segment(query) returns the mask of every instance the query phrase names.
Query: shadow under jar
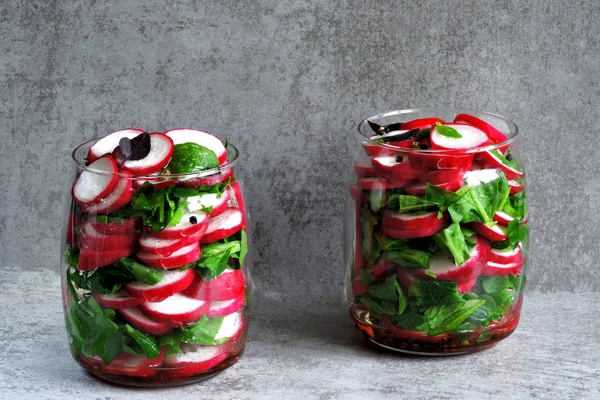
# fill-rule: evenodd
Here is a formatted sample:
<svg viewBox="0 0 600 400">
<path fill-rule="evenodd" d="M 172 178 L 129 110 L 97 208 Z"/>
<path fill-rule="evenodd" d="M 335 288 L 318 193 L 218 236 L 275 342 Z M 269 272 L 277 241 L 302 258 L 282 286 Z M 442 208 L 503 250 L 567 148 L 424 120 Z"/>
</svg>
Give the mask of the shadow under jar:
<svg viewBox="0 0 600 400">
<path fill-rule="evenodd" d="M 66 325 L 73 357 L 85 369 L 96 376 L 115 383 L 144 387 L 181 385 L 207 379 L 237 362 L 244 351 L 249 322 L 252 285 L 250 274 L 252 264 L 248 218 L 240 181 L 234 171 L 239 154 L 235 147 L 205 132 L 192 130 L 173 130 L 160 134 L 150 134 L 152 146 L 149 155 L 137 161 L 123 159 L 119 151 L 124 142 L 105 138 L 80 145 L 73 153 L 75 164 L 74 182 L 65 209 L 61 264 L 62 291 Z M 170 174 L 195 164 L 195 160 L 214 167 L 196 173 Z M 164 156 L 159 173 L 139 174 L 140 166 L 154 162 Z M 189 142 L 205 144 L 213 150 L 209 164 Z M 126 130 L 111 134 L 133 137 L 146 133 L 140 130 Z"/>
<path fill-rule="evenodd" d="M 513 333 L 519 321 L 525 283 L 528 239 L 525 173 L 517 145 L 517 127 L 513 122 L 493 114 L 458 109 L 433 108 L 395 111 L 368 118 L 359 124 L 358 148 L 350 176 L 345 216 L 345 291 L 353 324 L 375 344 L 401 352 L 426 355 L 463 354 L 487 348 Z"/>
</svg>

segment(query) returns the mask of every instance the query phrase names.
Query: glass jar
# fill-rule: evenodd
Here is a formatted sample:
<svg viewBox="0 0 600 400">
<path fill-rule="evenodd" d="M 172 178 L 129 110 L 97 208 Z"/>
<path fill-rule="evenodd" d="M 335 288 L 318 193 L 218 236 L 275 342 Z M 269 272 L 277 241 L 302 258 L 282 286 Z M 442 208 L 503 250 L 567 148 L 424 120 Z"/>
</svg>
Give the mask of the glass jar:
<svg viewBox="0 0 600 400">
<path fill-rule="evenodd" d="M 528 221 L 525 176 L 517 142 L 517 127 L 512 121 L 489 113 L 447 108 L 432 108 L 395 111 L 370 117 L 359 124 L 356 156 L 351 169 L 345 215 L 345 291 L 352 323 L 371 341 L 383 347 L 407 353 L 429 355 L 463 354 L 487 348 L 511 334 L 518 325 L 523 298 L 528 248 Z"/>
<path fill-rule="evenodd" d="M 90 168 L 91 148 L 97 141 L 90 141 L 74 149 L 74 181 L 82 177 L 90 181 L 114 180 L 111 190 L 89 204 L 73 194 L 73 188 L 65 207 L 61 253 L 62 292 L 66 324 L 72 355 L 80 365 L 95 376 L 116 383 L 135 386 L 173 386 L 204 380 L 235 364 L 244 352 L 250 314 L 252 252 L 247 211 L 240 180 L 233 170 L 238 161 L 238 150 L 225 141 L 227 159 L 219 167 L 193 174 L 167 175 L 133 175 L 125 169 L 110 173 Z"/>
</svg>

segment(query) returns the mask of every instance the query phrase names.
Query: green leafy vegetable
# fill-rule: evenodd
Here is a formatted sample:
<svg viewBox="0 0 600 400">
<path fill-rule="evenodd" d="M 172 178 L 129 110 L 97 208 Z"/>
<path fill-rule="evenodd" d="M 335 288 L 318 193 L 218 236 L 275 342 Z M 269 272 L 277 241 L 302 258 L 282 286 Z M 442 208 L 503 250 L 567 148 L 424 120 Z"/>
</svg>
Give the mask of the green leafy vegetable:
<svg viewBox="0 0 600 400">
<path fill-rule="evenodd" d="M 405 195 L 394 194 L 389 197 L 388 202 L 388 207 L 399 210 L 401 212 L 419 211 L 420 210 L 430 209 L 433 207 L 437 207 L 436 203 L 417 196 Z"/>
<path fill-rule="evenodd" d="M 508 182 L 502 174 L 499 178 L 487 183 L 483 183 L 472 188 L 468 191 L 455 203 L 450 206 L 448 210 L 453 221 L 465 223 L 477 221 L 478 222 L 487 222 L 491 221 L 495 212 L 503 207 L 509 195 L 509 187 Z"/>
<path fill-rule="evenodd" d="M 510 160 L 497 150 L 488 151 L 503 164 L 514 170 L 519 171 L 517 172 L 522 172 L 519 164 L 511 155 Z M 508 151 L 506 156 L 510 155 L 510 151 Z"/>
<path fill-rule="evenodd" d="M 177 354 L 180 350 L 180 345 L 184 343 L 202 345 L 216 345 L 215 338 L 222 324 L 223 317 L 210 319 L 205 315 L 197 322 L 180 328 L 166 335 L 164 335 L 159 338 L 159 347 L 167 346 L 167 355 Z"/>
<path fill-rule="evenodd" d="M 145 283 L 150 285 L 154 285 L 161 281 L 163 277 L 163 271 L 159 269 L 148 267 L 132 259 L 127 257 L 123 257 L 116 262 L 115 266 L 120 268 L 129 276 L 137 280 Z"/>
<path fill-rule="evenodd" d="M 504 290 L 511 286 L 511 282 L 508 276 L 495 276 L 491 277 L 482 277 L 482 286 L 485 291 L 490 294 L 493 294 Z"/>
<path fill-rule="evenodd" d="M 429 265 L 429 260 L 431 256 L 430 252 L 415 249 L 407 247 L 403 247 L 392 251 L 385 251 L 383 255 L 384 259 L 392 261 L 397 264 L 408 267 L 413 268 L 428 268 L 430 264 Z"/>
<path fill-rule="evenodd" d="M 462 135 L 455 129 L 451 127 L 440 124 L 442 123 L 436 122 L 436 130 L 439 134 L 447 137 L 456 138 L 462 138 Z"/>
<path fill-rule="evenodd" d="M 208 169 L 219 167 L 219 162 L 217 156 L 212 150 L 193 142 L 186 142 L 188 143 L 176 144 L 174 147 L 172 157 L 166 168 L 171 174 L 182 174 L 198 172 Z"/>
<path fill-rule="evenodd" d="M 419 306 L 424 306 L 450 304 L 461 302 L 463 301 L 459 294 L 456 282 L 432 281 L 427 281 L 415 279 L 409 288 L 408 295 L 410 296 L 417 297 L 415 304 Z"/>
<path fill-rule="evenodd" d="M 504 211 L 514 218 L 515 218 L 520 222 L 524 220 L 527 214 L 526 195 L 525 189 L 524 190 L 513 195 L 510 195 L 504 205 L 503 210 Z"/>
<path fill-rule="evenodd" d="M 381 252 L 381 249 L 375 239 L 374 233 L 373 231 L 378 222 L 377 218 L 367 206 L 362 211 L 360 218 L 360 224 L 364 237 L 362 245 L 362 253 L 368 263 L 372 263 L 378 259 Z"/>
<path fill-rule="evenodd" d="M 376 279 L 371 272 L 366 269 L 361 269 L 359 272 L 359 276 L 361 281 L 365 286 L 369 286 L 370 285 L 376 281 Z"/>
<path fill-rule="evenodd" d="M 513 220 L 508 225 L 506 234 L 507 240 L 500 242 L 492 242 L 492 247 L 499 249 L 506 249 L 508 250 L 513 249 L 522 242 L 526 244 L 528 239 L 528 229 L 526 225 L 520 225 L 517 220 Z"/>
<path fill-rule="evenodd" d="M 144 354 L 150 359 L 152 359 L 160 355 L 160 350 L 158 346 L 157 342 L 155 338 L 134 328 L 127 324 L 125 326 L 126 331 L 130 337 L 134 339 L 140 346 L 143 350 Z"/>
<path fill-rule="evenodd" d="M 460 224 L 454 222 L 443 230 L 434 235 L 434 239 L 437 245 L 447 253 L 452 256 L 456 265 L 460 265 L 470 258 L 469 250 L 462 230 Z"/>
<path fill-rule="evenodd" d="M 427 333 L 431 336 L 438 335 L 447 332 L 453 331 L 475 311 L 485 303 L 485 300 L 468 300 L 461 304 L 442 306 L 442 310 L 440 310 L 436 313 L 434 318 L 428 323 L 431 329 Z"/>
</svg>

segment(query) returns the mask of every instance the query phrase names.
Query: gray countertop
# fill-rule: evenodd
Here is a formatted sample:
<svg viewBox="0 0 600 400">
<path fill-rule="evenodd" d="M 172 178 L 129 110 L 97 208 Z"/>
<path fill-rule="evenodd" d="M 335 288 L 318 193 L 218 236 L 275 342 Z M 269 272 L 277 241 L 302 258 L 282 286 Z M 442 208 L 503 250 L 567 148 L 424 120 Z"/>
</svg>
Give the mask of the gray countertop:
<svg viewBox="0 0 600 400">
<path fill-rule="evenodd" d="M 58 276 L 47 272 L 9 272 L 5 269 L 0 275 L 0 317 L 3 322 L 0 346 L 6 351 L 0 361 L 0 399 L 161 399 L 166 397 L 181 399 L 353 399 L 408 398 L 412 399 L 453 398 L 471 399 L 482 398 L 540 398 L 545 399 L 600 398 L 600 342 L 597 316 L 600 312 L 600 294 L 529 293 L 525 301 L 522 322 L 514 334 L 493 348 L 476 354 L 443 358 L 428 358 L 405 356 L 379 349 L 365 342 L 351 326 L 342 302 L 334 298 L 324 299 L 318 304 L 295 298 L 276 299 L 257 292 L 246 353 L 236 365 L 209 381 L 184 387 L 164 389 L 134 389 L 107 384 L 85 373 L 70 357 L 61 309 Z"/>
</svg>

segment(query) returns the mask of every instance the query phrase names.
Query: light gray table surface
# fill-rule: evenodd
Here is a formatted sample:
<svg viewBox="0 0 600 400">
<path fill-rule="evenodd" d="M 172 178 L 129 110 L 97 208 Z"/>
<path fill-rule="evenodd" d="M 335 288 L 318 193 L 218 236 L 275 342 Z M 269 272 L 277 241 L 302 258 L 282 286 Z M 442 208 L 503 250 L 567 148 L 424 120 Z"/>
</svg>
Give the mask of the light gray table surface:
<svg viewBox="0 0 600 400">
<path fill-rule="evenodd" d="M 600 297 L 598 293 L 576 294 L 563 292 L 551 293 L 527 293 L 521 323 L 515 333 L 492 349 L 466 356 L 431 358 L 405 356 L 379 349 L 365 342 L 350 323 L 342 302 L 334 297 L 324 297 L 317 303 L 301 298 L 268 297 L 257 292 L 246 353 L 237 364 L 209 381 L 177 388 L 159 389 L 126 388 L 105 383 L 84 372 L 70 356 L 61 308 L 58 276 L 47 272 L 0 272 L 0 319 L 3 323 L 0 333 L 0 345 L 4 355 L 0 360 L 0 399 L 162 399 L 166 398 L 189 399 L 435 399 L 597 399 L 600 395 L 600 343 L 597 317 L 600 312 Z"/>
</svg>

